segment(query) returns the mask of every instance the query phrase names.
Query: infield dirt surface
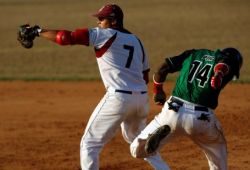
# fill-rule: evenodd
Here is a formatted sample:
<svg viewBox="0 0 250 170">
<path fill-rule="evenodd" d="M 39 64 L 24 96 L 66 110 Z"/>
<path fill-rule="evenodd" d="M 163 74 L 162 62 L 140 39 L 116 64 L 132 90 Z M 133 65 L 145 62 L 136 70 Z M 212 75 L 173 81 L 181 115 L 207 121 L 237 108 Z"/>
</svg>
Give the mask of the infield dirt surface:
<svg viewBox="0 0 250 170">
<path fill-rule="evenodd" d="M 12 81 L 10 82 L 0 82 L 0 114 L 1 118 L 0 129 L 0 170 L 79 170 L 79 143 L 85 127 L 91 113 L 105 92 L 102 82 L 34 82 Z M 250 97 L 249 84 L 230 84 L 223 90 L 219 100 L 220 105 L 216 110 L 217 116 L 223 127 L 228 144 L 228 161 L 229 169 L 245 170 L 250 169 L 250 142 L 249 138 L 250 134 L 250 122 L 249 124 L 250 113 L 249 105 Z M 168 163 L 173 170 L 204 170 L 208 169 L 207 161 L 201 150 L 186 137 L 181 137 L 166 145 L 161 152 L 163 157 Z M 132 158 L 129 153 L 129 145 L 122 139 L 120 129 L 117 134 L 104 148 L 100 155 L 100 170 L 145 170 L 152 168 L 142 160 Z M 160 111 L 161 107 L 155 105 L 150 101 L 150 108 L 149 120 Z M 173 83 L 166 82 L 165 89 L 168 94 L 172 88 Z M 150 99 L 153 97 L 150 91 Z"/>
</svg>

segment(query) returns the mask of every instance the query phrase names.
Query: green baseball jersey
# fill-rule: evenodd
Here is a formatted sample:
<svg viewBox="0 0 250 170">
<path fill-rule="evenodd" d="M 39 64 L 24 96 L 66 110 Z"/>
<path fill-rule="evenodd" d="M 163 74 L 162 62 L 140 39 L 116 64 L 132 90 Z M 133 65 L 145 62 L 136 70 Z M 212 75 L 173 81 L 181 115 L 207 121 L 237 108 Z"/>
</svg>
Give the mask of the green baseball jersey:
<svg viewBox="0 0 250 170">
<path fill-rule="evenodd" d="M 220 50 L 213 51 L 204 49 L 201 50 L 195 50 L 187 56 L 186 55 L 184 59 L 180 68 L 180 73 L 177 79 L 176 84 L 172 92 L 172 95 L 183 99 L 187 101 L 209 107 L 213 109 L 217 107 L 218 103 L 218 97 L 221 90 L 215 90 L 211 88 L 210 82 L 212 77 L 214 73 L 214 67 L 218 62 L 223 60 L 223 56 L 221 55 Z"/>
</svg>

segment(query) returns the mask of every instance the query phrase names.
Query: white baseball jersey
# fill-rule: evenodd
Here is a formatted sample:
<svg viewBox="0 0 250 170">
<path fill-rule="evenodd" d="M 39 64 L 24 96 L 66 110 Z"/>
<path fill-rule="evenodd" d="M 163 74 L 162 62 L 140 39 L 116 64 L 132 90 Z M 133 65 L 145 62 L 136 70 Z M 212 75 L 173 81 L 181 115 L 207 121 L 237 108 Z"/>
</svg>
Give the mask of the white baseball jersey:
<svg viewBox="0 0 250 170">
<path fill-rule="evenodd" d="M 114 136 L 120 126 L 121 127 L 122 135 L 126 142 L 131 143 L 134 139 L 146 125 L 146 120 L 149 109 L 147 89 L 146 83 L 143 77 L 143 72 L 149 71 L 148 59 L 141 43 L 136 36 L 126 31 L 122 32 L 114 29 L 109 29 L 93 28 L 88 30 L 88 34 L 86 34 L 85 30 L 76 32 L 75 35 L 76 42 L 80 42 L 80 44 L 94 46 L 100 72 L 104 85 L 107 90 L 106 93 L 93 112 L 85 129 L 85 132 L 81 140 L 80 159 L 82 169 L 87 170 L 89 169 L 94 170 L 99 170 L 99 153 L 104 145 Z M 156 169 L 166 169 L 166 165 L 159 155 L 157 155 L 144 159 L 147 161 Z M 85 39 L 81 38 L 77 39 L 83 35 L 85 35 Z"/>
<path fill-rule="evenodd" d="M 149 69 L 148 59 L 146 55 L 142 45 L 139 39 L 135 35 L 118 31 L 113 29 L 108 29 L 94 28 L 89 30 L 89 44 L 95 47 L 96 56 L 99 68 L 102 79 L 106 88 L 107 89 L 111 87 L 115 89 L 119 89 L 133 91 L 147 91 L 147 87 L 144 80 L 142 72 Z"/>
</svg>

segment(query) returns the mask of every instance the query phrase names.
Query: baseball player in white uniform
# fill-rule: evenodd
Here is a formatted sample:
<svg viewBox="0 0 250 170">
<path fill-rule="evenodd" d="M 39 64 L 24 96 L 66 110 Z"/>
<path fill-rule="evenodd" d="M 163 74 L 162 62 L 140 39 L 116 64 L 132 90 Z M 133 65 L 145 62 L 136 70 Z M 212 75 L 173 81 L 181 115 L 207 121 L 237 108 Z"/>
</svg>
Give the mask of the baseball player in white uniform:
<svg viewBox="0 0 250 170">
<path fill-rule="evenodd" d="M 42 37 L 61 45 L 73 45 L 77 44 L 89 46 L 93 46 L 95 51 L 96 57 L 102 80 L 106 89 L 106 93 L 93 112 L 89 120 L 80 144 L 80 161 L 82 170 L 99 170 L 99 154 L 104 145 L 114 136 L 119 127 L 121 127 L 122 134 L 126 142 L 131 143 L 134 139 L 146 125 L 146 120 L 149 109 L 147 89 L 149 66 L 148 59 L 142 44 L 138 38 L 123 27 L 123 13 L 120 7 L 114 4 L 108 4 L 104 6 L 93 16 L 98 18 L 98 27 L 94 28 L 84 28 L 73 31 L 63 30 L 54 30 L 42 29 L 38 26 L 30 27 L 36 36 Z M 159 170 L 166 169 L 167 166 L 158 154 L 151 157 L 145 158 L 154 168 Z"/>
<path fill-rule="evenodd" d="M 215 114 L 214 110 L 218 105 L 218 98 L 222 89 L 235 77 L 238 79 L 243 61 L 241 53 L 235 48 L 230 47 L 222 50 L 197 49 L 187 50 L 179 55 L 165 59 L 158 70 L 154 75 L 154 88 L 153 92 L 155 104 L 163 105 L 162 111 L 154 118 L 133 142 L 131 145 L 131 154 L 135 157 L 146 157 L 149 155 L 153 155 L 176 136 L 187 136 L 202 149 L 208 161 L 209 167 L 210 170 L 227 170 L 227 149 L 225 137 L 220 123 Z M 166 95 L 163 88 L 163 84 L 168 74 L 180 71 L 180 72 L 170 97 L 166 102 Z"/>
</svg>

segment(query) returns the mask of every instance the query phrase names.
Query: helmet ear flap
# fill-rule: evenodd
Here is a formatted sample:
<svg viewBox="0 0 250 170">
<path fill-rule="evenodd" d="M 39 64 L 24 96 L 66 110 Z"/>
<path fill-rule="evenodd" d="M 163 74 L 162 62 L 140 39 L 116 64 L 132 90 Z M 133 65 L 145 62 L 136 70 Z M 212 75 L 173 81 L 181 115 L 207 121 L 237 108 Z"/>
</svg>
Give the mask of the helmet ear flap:
<svg viewBox="0 0 250 170">
<path fill-rule="evenodd" d="M 222 54 L 223 53 L 231 59 L 233 63 L 237 63 L 238 64 L 234 64 L 235 68 L 235 74 L 234 74 L 238 80 L 240 74 L 240 70 L 242 66 L 243 62 L 243 59 L 241 54 L 237 49 L 230 47 L 228 48 L 226 48 L 222 50 Z"/>
</svg>

